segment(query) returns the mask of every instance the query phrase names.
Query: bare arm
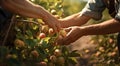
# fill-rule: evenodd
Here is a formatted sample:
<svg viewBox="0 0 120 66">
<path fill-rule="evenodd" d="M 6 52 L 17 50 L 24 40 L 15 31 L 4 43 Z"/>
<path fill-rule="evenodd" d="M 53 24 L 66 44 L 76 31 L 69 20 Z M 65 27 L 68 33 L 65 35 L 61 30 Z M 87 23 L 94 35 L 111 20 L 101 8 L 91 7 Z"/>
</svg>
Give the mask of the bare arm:
<svg viewBox="0 0 120 66">
<path fill-rule="evenodd" d="M 120 32 L 120 22 L 115 19 L 110 19 L 112 20 L 109 20 L 99 24 L 91 25 L 83 27 L 83 29 L 85 33 L 85 35 L 97 35 L 108 34 L 113 33 Z"/>
<path fill-rule="evenodd" d="M 24 16 L 38 18 L 43 18 L 43 19 L 48 17 L 44 14 L 48 14 L 48 13 L 43 7 L 36 5 L 32 3 L 28 0 L 3 0 L 2 2 L 2 6 L 8 10 L 10 10 L 10 11 Z"/>
<path fill-rule="evenodd" d="M 44 22 L 54 29 L 56 31 L 60 29 L 60 25 L 58 24 L 58 20 L 54 17 L 47 11 L 42 7 L 38 5 L 36 5 L 32 3 L 28 0 L 2 0 L 1 6 L 6 9 L 12 12 L 23 16 L 35 18 L 42 18 Z"/>
<path fill-rule="evenodd" d="M 67 45 L 74 42 L 81 37 L 85 35 L 100 35 L 113 33 L 120 32 L 120 22 L 115 19 L 111 19 L 111 20 L 106 21 L 102 23 L 98 24 L 91 25 L 79 27 L 78 26 L 72 27 L 69 28 L 70 31 L 69 32 L 65 38 L 58 40 L 58 44 L 63 44 Z"/>
<path fill-rule="evenodd" d="M 67 28 L 66 27 L 76 26 L 80 26 L 84 24 L 90 20 L 91 18 L 91 17 L 83 15 L 80 15 L 80 13 L 75 13 L 77 14 L 74 14 L 63 19 L 60 19 L 62 26 L 63 27 Z"/>
</svg>

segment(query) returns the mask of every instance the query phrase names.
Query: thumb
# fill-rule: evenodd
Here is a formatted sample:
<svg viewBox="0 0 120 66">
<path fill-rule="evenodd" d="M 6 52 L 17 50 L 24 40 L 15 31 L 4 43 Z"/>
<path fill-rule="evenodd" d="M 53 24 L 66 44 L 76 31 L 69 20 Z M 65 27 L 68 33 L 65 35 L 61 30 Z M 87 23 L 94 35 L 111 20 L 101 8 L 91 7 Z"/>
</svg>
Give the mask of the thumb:
<svg viewBox="0 0 120 66">
<path fill-rule="evenodd" d="M 73 28 L 68 27 L 70 28 L 64 28 L 65 31 L 68 32 Z"/>
</svg>

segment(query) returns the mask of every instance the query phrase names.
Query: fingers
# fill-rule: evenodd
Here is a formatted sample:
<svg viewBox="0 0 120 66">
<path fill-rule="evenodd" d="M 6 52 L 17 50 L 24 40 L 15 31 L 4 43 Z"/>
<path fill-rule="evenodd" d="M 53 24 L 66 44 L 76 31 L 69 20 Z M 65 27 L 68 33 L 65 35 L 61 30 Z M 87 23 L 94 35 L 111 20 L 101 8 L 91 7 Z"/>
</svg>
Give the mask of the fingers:
<svg viewBox="0 0 120 66">
<path fill-rule="evenodd" d="M 70 28 L 67 28 L 63 29 L 67 32 L 71 32 L 69 31 L 73 28 L 68 27 Z"/>
<path fill-rule="evenodd" d="M 64 30 L 68 31 L 67 35 L 65 35 L 67 36 L 63 38 L 59 41 L 61 41 L 63 45 L 69 45 L 69 44 L 74 42 L 75 41 L 80 37 L 79 34 L 78 30 L 74 28 L 71 27 Z"/>
<path fill-rule="evenodd" d="M 67 35 L 66 37 L 61 37 L 63 38 L 58 39 L 57 43 L 60 45 L 69 45 L 71 43 L 72 35 L 71 37 L 72 29 L 71 28 L 67 28 L 64 30 L 69 31 L 70 31 Z"/>
<path fill-rule="evenodd" d="M 74 38 L 71 37 L 74 36 L 70 34 L 72 34 L 72 30 L 71 27 L 69 30 L 71 31 L 68 32 L 67 37 L 66 37 L 62 40 L 66 46 L 67 45 L 68 45 L 74 41 L 70 40 Z M 71 29 L 71 30 L 70 30 L 70 29 Z"/>
<path fill-rule="evenodd" d="M 61 28 L 61 25 L 59 24 L 56 25 L 57 30 L 55 31 L 59 32 Z"/>
<path fill-rule="evenodd" d="M 58 39 L 57 42 L 58 45 L 64 45 L 64 43 L 63 39 Z"/>
<path fill-rule="evenodd" d="M 69 38 L 65 38 L 60 40 L 59 39 L 59 44 L 64 45 L 68 45 L 72 42 L 70 40 L 72 39 Z"/>
<path fill-rule="evenodd" d="M 52 27 L 56 34 L 58 32 L 57 29 L 57 28 L 58 27 L 54 26 Z"/>
<path fill-rule="evenodd" d="M 53 28 L 54 32 L 57 33 L 59 32 L 61 28 L 60 24 L 52 24 L 48 26 L 52 28 Z"/>
<path fill-rule="evenodd" d="M 49 25 L 49 27 L 53 29 L 56 34 L 58 31 L 58 27 L 55 25 Z"/>
</svg>

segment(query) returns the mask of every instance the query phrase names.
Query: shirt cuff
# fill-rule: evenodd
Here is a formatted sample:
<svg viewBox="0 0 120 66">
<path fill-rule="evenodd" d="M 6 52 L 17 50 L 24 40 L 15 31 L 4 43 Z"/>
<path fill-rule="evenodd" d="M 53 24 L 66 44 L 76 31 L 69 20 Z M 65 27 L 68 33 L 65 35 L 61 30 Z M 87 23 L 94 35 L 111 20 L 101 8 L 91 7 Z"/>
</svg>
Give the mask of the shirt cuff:
<svg viewBox="0 0 120 66">
<path fill-rule="evenodd" d="M 83 9 L 81 12 L 81 16 L 84 15 L 91 17 L 95 20 L 100 20 L 102 18 L 102 14 L 97 12 L 92 11 L 88 9 Z"/>
<path fill-rule="evenodd" d="M 116 15 L 115 18 L 116 20 L 120 21 L 120 16 L 118 15 Z"/>
</svg>

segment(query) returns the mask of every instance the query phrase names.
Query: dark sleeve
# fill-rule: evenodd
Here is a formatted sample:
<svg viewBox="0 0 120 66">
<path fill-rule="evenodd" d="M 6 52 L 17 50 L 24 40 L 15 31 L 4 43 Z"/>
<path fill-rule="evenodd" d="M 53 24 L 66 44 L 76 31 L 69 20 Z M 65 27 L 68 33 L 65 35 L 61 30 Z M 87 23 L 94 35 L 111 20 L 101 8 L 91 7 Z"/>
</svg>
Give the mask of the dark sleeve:
<svg viewBox="0 0 120 66">
<path fill-rule="evenodd" d="M 81 12 L 82 15 L 86 15 L 91 17 L 96 20 L 100 20 L 101 19 L 103 10 L 106 8 L 105 3 L 104 4 L 103 0 L 88 0 L 88 2 L 85 7 Z"/>
<path fill-rule="evenodd" d="M 10 18 L 11 20 L 11 18 L 13 14 L 6 10 L 1 7 L 0 8 L 0 32 L 1 30 L 8 21 Z"/>
<path fill-rule="evenodd" d="M 117 14 L 115 15 L 115 19 L 119 20 L 120 22 L 120 3 L 118 7 L 116 10 Z"/>
<path fill-rule="evenodd" d="M 2 0 L 0 0 L 0 5 L 1 7 Z"/>
</svg>

